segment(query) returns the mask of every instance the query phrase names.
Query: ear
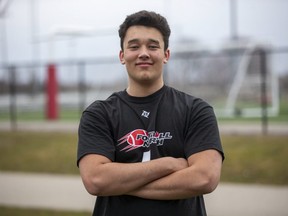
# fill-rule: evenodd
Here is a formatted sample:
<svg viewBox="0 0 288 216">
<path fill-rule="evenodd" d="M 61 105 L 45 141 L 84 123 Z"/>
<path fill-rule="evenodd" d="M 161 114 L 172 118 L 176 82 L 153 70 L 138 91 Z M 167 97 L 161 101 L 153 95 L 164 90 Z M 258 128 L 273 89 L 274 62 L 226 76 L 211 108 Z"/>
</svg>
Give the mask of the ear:
<svg viewBox="0 0 288 216">
<path fill-rule="evenodd" d="M 119 53 L 119 57 L 121 64 L 125 65 L 123 64 L 125 64 L 124 53 L 121 49 Z"/>
<path fill-rule="evenodd" d="M 167 47 L 167 50 L 165 52 L 165 57 L 163 61 L 163 62 L 165 65 L 168 61 L 170 57 L 170 51 Z"/>
</svg>

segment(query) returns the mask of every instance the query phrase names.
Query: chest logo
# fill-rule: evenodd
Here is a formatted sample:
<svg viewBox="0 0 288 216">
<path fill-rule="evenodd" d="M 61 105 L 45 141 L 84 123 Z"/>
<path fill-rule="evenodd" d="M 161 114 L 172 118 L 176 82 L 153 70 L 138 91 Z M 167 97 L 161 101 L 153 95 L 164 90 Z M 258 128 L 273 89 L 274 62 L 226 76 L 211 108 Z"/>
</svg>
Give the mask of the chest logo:
<svg viewBox="0 0 288 216">
<path fill-rule="evenodd" d="M 141 116 L 146 117 L 144 118 L 149 118 L 150 112 L 148 112 L 144 110 L 143 109 Z"/>
<path fill-rule="evenodd" d="M 157 146 L 159 146 L 163 145 L 165 140 L 170 139 L 172 139 L 170 132 L 158 133 L 160 132 L 154 131 L 148 132 L 145 130 L 141 129 L 137 129 L 130 132 L 118 140 L 119 143 L 118 146 L 123 144 L 125 143 L 129 144 L 127 146 L 121 149 L 121 151 L 129 152 L 140 147 L 144 147 L 148 148 L 153 144 Z"/>
</svg>

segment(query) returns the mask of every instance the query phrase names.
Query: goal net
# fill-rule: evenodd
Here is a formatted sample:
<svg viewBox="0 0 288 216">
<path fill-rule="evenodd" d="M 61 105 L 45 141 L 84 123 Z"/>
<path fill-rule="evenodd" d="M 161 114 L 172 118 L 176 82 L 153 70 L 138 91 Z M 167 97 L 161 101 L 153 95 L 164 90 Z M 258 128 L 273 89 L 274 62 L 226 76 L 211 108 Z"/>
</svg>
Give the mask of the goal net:
<svg viewBox="0 0 288 216">
<path fill-rule="evenodd" d="M 267 115 L 272 116 L 278 115 L 279 109 L 279 88 L 277 75 L 271 70 L 270 63 L 271 59 L 269 53 L 270 49 L 269 45 L 252 42 L 244 43 L 237 41 L 225 45 L 220 50 L 214 51 L 203 49 L 192 49 L 187 46 L 180 48 L 175 47 L 174 51 L 172 50 L 172 59 L 166 67 L 165 77 L 166 81 L 170 85 L 190 94 L 204 99 L 210 103 L 215 109 L 217 116 L 222 117 L 233 117 L 237 116 L 246 117 L 260 117 L 262 112 L 262 107 L 264 101 L 267 106 Z"/>
</svg>

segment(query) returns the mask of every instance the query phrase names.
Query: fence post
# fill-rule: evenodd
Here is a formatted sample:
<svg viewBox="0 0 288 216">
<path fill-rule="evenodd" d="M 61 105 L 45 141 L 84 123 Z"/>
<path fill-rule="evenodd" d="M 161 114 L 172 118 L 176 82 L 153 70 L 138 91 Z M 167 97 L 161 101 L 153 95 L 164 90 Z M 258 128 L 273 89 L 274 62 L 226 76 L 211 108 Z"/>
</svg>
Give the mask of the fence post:
<svg viewBox="0 0 288 216">
<path fill-rule="evenodd" d="M 47 70 L 47 80 L 46 91 L 47 101 L 46 114 L 46 118 L 49 120 L 54 120 L 58 119 L 58 104 L 57 100 L 58 88 L 56 69 L 56 66 L 53 64 L 49 64 Z"/>
<path fill-rule="evenodd" d="M 83 62 L 79 62 L 78 65 L 78 76 L 79 80 L 78 84 L 79 96 L 79 110 L 80 116 L 85 107 L 86 101 L 86 93 L 85 76 L 85 63 Z"/>
<path fill-rule="evenodd" d="M 17 115 L 16 98 L 16 67 L 14 66 L 10 66 L 8 67 L 9 79 L 9 85 L 10 103 L 9 109 L 10 111 L 10 120 L 11 130 L 17 130 Z"/>
<path fill-rule="evenodd" d="M 262 49 L 258 52 L 260 56 L 260 66 L 261 84 L 261 106 L 262 112 L 261 110 L 262 122 L 262 134 L 266 135 L 268 131 L 268 116 L 267 107 L 268 103 L 267 90 L 267 63 L 266 54 L 265 50 Z"/>
</svg>

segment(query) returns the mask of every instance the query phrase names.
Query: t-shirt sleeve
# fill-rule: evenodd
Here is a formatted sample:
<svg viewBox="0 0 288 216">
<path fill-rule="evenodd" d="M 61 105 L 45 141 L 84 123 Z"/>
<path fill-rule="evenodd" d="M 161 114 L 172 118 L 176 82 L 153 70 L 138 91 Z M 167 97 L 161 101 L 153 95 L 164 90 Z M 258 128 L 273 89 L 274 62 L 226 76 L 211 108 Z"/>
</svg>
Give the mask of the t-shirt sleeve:
<svg viewBox="0 0 288 216">
<path fill-rule="evenodd" d="M 95 103 L 86 109 L 83 113 L 81 117 L 78 132 L 78 140 L 77 163 L 78 166 L 81 158 L 88 154 L 97 154 L 102 155 L 108 158 L 112 161 L 114 161 L 115 148 L 112 133 L 110 129 L 108 120 L 107 119 L 105 111 L 100 104 Z"/>
<path fill-rule="evenodd" d="M 187 158 L 193 154 L 202 151 L 210 149 L 214 149 L 219 151 L 224 160 L 224 155 L 221 143 L 218 126 L 215 114 L 213 108 L 209 104 L 202 100 L 198 98 L 193 105 L 193 107 L 189 112 L 189 117 L 186 133 L 184 145 L 185 145 L 185 152 Z"/>
</svg>

